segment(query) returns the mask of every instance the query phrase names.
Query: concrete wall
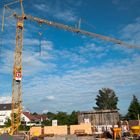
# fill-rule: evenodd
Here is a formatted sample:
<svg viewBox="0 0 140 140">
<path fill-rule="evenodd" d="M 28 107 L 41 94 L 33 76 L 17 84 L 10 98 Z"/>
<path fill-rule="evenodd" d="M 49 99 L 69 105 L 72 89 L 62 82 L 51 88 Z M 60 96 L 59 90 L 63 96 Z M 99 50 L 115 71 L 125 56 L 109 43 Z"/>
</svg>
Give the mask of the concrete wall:
<svg viewBox="0 0 140 140">
<path fill-rule="evenodd" d="M 44 129 L 44 134 L 48 134 L 61 135 L 67 135 L 67 126 L 65 125 L 63 126 L 45 126 Z"/>
<path fill-rule="evenodd" d="M 85 123 L 78 125 L 71 125 L 70 128 L 70 134 L 75 134 L 75 131 L 78 130 L 84 130 L 86 134 L 92 134 L 91 125 L 92 124 L 83 124 Z"/>
<path fill-rule="evenodd" d="M 30 130 L 30 135 L 33 136 L 40 136 L 42 132 L 42 128 L 40 127 L 31 127 Z"/>
<path fill-rule="evenodd" d="M 68 133 L 68 129 L 67 125 L 63 125 L 65 126 L 45 126 L 43 132 L 43 133 L 49 135 L 51 134 L 56 135 L 60 135 L 58 136 L 63 135 L 67 135 Z M 84 133 L 88 134 L 92 134 L 91 124 L 82 124 L 78 125 L 71 125 L 70 128 L 70 134 L 75 134 L 75 131 L 78 130 L 78 131 L 80 130 L 84 130 Z M 38 136 L 42 134 L 42 128 L 40 127 L 31 127 L 30 130 L 30 135 L 33 136 Z"/>
</svg>

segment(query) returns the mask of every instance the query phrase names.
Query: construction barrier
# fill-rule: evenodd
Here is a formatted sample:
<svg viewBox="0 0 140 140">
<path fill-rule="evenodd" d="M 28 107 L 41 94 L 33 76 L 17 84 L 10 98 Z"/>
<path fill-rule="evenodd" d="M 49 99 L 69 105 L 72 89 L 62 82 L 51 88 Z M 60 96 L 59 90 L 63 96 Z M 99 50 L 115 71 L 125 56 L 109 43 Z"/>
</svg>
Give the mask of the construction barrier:
<svg viewBox="0 0 140 140">
<path fill-rule="evenodd" d="M 92 134 L 91 124 L 81 124 L 79 125 L 71 125 L 70 128 L 70 134 L 80 134 L 78 135 L 83 134 L 84 135 L 85 133 L 85 135 L 88 134 L 88 135 L 91 134 Z"/>
<path fill-rule="evenodd" d="M 40 127 L 31 127 L 30 130 L 30 136 L 40 136 L 42 133 L 42 128 Z"/>
<path fill-rule="evenodd" d="M 44 129 L 44 134 L 49 135 L 67 135 L 68 134 L 67 129 L 67 125 L 63 125 L 65 126 L 45 126 Z"/>
</svg>

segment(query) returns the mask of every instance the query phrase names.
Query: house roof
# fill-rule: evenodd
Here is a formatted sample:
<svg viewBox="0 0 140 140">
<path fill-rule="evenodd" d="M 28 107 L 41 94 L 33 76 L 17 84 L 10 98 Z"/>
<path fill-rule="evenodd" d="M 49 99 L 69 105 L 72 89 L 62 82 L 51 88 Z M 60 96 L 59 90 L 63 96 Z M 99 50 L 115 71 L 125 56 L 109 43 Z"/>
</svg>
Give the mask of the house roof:
<svg viewBox="0 0 140 140">
<path fill-rule="evenodd" d="M 33 115 L 29 112 L 23 112 L 24 115 L 31 121 L 40 121 L 48 119 L 47 118 L 47 116 L 43 115 Z"/>
<path fill-rule="evenodd" d="M 33 115 L 40 120 L 44 120 L 43 121 L 48 119 L 49 118 L 45 115 Z"/>
<path fill-rule="evenodd" d="M 12 108 L 12 104 L 10 103 L 6 103 L 8 104 L 0 104 L 0 111 L 7 110 L 11 110 Z"/>
<path fill-rule="evenodd" d="M 39 121 L 39 119 L 37 118 L 29 112 L 23 112 L 24 115 L 31 121 Z"/>
</svg>

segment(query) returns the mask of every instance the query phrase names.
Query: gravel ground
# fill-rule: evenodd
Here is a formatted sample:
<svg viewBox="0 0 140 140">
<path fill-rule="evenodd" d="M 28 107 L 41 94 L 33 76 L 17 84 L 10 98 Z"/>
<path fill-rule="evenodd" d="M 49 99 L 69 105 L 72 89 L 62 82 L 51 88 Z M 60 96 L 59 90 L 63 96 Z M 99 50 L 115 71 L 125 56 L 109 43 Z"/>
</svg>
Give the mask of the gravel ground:
<svg viewBox="0 0 140 140">
<path fill-rule="evenodd" d="M 11 136 L 7 134 L 4 134 L 0 136 L 0 140 L 24 140 L 24 138 L 22 137 L 18 138 L 20 137 Z"/>
</svg>

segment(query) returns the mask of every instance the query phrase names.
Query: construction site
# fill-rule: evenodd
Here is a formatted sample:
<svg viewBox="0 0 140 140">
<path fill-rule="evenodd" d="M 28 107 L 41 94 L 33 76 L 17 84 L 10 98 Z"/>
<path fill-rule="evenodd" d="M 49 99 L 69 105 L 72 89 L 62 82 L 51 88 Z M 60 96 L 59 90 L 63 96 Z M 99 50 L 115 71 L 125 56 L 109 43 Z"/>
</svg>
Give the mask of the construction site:
<svg viewBox="0 0 140 140">
<path fill-rule="evenodd" d="M 134 41 L 120 36 L 121 39 L 116 39 L 115 35 L 102 35 L 89 30 L 90 28 L 82 29 L 84 20 L 75 16 L 72 16 L 66 19 L 63 15 L 68 16 L 72 14 L 68 13 L 65 11 L 57 15 L 55 12 L 57 8 L 51 10 L 40 1 L 26 0 L 1 0 L 4 2 L 0 2 L 1 18 L 1 43 L 0 56 L 2 68 L 0 72 L 1 77 L 0 81 L 3 81 L 3 86 L 0 95 L 3 96 L 2 92 L 5 93 L 13 92 L 9 96 L 11 103 L 4 101 L 0 104 L 0 140 L 94 140 L 98 139 L 103 140 L 109 140 L 114 139 L 127 140 L 131 139 L 140 140 L 140 110 L 136 109 L 135 119 L 128 114 L 123 118 L 120 114 L 125 112 L 127 104 L 130 99 L 124 100 L 129 96 L 136 93 L 139 96 L 139 62 L 140 46 L 134 35 Z M 97 94 L 95 100 L 97 107 L 90 106 L 93 99 L 92 94 L 96 94 L 92 92 L 92 85 L 96 85 L 98 89 L 101 88 L 103 89 L 98 91 L 100 95 L 110 92 L 113 96 L 116 102 L 115 106 L 111 101 L 105 99 L 106 97 L 100 99 Z M 115 97 L 115 92 L 109 88 L 102 88 L 105 87 L 113 87 L 118 92 L 127 92 L 127 89 L 131 91 L 130 85 L 133 86 L 132 90 L 135 92 L 127 95 L 117 95 L 120 97 Z M 82 8 L 82 1 L 79 0 L 75 3 L 73 0 L 56 2 L 57 7 L 60 3 L 67 4 L 73 4 L 78 7 L 80 5 Z M 54 15 L 50 19 L 43 16 L 43 12 L 49 13 L 48 8 Z M 54 44 L 50 41 L 46 41 L 47 37 L 57 42 L 58 49 L 54 50 Z M 105 61 L 106 65 L 102 66 L 101 57 L 104 61 L 109 55 L 115 57 Z M 108 80 L 101 81 L 101 79 L 105 78 L 105 74 L 114 81 L 105 82 Z M 56 16 L 64 19 L 64 22 L 59 21 L 58 19 L 54 20 Z M 117 108 L 117 102 L 121 100 L 122 105 Z M 93 63 L 91 68 L 91 61 L 94 61 L 94 56 L 98 64 Z M 80 52 L 76 47 L 72 49 L 68 46 L 79 46 Z M 80 44 L 82 40 L 87 41 L 89 44 Z M 140 27 L 139 19 L 137 19 L 137 27 Z M 14 44 L 9 42 L 15 37 Z M 131 75 L 131 71 L 135 71 L 136 75 Z M 109 105 L 102 105 L 106 100 Z M 133 56 L 136 60 L 130 59 L 133 52 Z M 129 55 L 127 56 L 123 55 L 123 51 Z M 71 25 L 73 21 L 75 21 L 76 25 Z M 71 115 L 66 113 L 67 111 L 72 112 Z M 11 75 L 12 81 L 11 80 L 7 75 Z M 128 26 L 130 31 L 132 24 Z M 37 9 L 41 11 L 40 13 L 36 12 Z M 104 84 L 100 86 L 99 81 Z M 13 58 L 8 59 L 12 54 Z M 113 63 L 112 59 L 117 59 Z M 8 64 L 12 65 L 12 69 L 8 65 Z M 135 94 L 132 99 L 136 99 Z M 68 45 L 67 50 L 64 46 Z M 132 67 L 134 61 L 136 64 Z M 90 79 L 95 80 L 90 82 L 89 83 Z M 72 110 L 81 110 L 76 112 Z M 118 1 L 113 2 L 115 5 Z M 133 110 L 128 109 L 131 113 Z M 88 2 L 84 4 L 88 6 Z M 113 34 L 110 30 L 109 34 Z M 9 62 L 5 66 L 5 62 Z M 100 103 L 103 107 L 99 107 Z M 28 108 L 32 108 L 30 112 Z M 59 121 L 58 114 L 61 119 Z M 53 8 L 53 3 L 50 4 Z M 96 27 L 91 26 L 96 30 Z M 111 50 L 113 45 L 114 50 Z M 70 22 L 68 25 L 66 21 Z M 62 31 L 63 36 L 60 35 Z M 58 95 L 60 92 L 62 96 Z M 89 107 L 93 108 L 91 111 Z M 64 116 L 68 117 L 66 120 Z M 30 8 L 33 7 L 34 11 Z M 124 34 L 121 30 L 120 33 Z M 55 61 L 58 65 L 54 64 Z M 51 83 L 54 82 L 55 86 Z M 124 36 L 129 37 L 126 34 Z M 105 48 L 107 44 L 109 46 Z M 127 63 L 129 66 L 127 69 Z M 49 112 L 55 112 L 54 114 Z M 116 68 L 111 68 L 116 66 Z M 101 70 L 102 67 L 104 71 Z M 126 91 L 124 87 L 126 86 Z"/>
</svg>

